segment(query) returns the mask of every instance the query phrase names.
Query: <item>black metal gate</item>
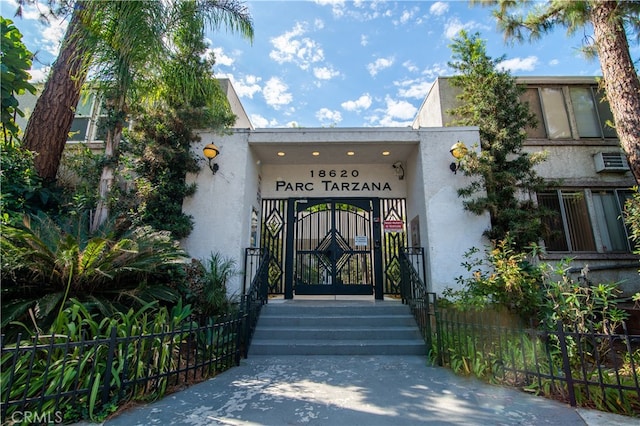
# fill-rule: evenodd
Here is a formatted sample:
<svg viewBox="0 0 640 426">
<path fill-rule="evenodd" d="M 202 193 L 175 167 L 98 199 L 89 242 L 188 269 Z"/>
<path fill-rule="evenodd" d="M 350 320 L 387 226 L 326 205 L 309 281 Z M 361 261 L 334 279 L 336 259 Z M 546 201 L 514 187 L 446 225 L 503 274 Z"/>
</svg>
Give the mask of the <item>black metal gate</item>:
<svg viewBox="0 0 640 426">
<path fill-rule="evenodd" d="M 311 199 L 309 200 L 294 200 L 294 232 L 290 234 L 293 239 L 289 245 L 293 250 L 292 284 L 295 295 L 321 295 L 332 294 L 373 295 L 376 275 L 374 271 L 374 246 L 380 246 L 379 236 L 375 235 L 373 224 L 374 204 L 371 199 Z"/>
<path fill-rule="evenodd" d="M 398 255 L 401 247 L 406 246 L 406 233 L 404 229 L 398 232 L 382 232 L 385 221 L 401 221 L 406 224 L 405 199 L 353 198 L 310 198 L 306 199 L 263 199 L 260 244 L 270 252 L 269 277 L 269 294 L 284 294 L 285 298 L 293 298 L 293 294 L 375 294 L 376 299 L 382 299 L 384 294 L 400 294 L 400 274 Z"/>
</svg>

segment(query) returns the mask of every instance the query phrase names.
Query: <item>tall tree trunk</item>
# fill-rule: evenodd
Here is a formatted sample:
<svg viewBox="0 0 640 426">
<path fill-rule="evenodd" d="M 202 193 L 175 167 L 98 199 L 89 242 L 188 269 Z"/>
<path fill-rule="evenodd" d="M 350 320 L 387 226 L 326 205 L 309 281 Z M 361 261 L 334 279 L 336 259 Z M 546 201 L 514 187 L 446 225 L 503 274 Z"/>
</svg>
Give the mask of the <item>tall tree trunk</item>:
<svg viewBox="0 0 640 426">
<path fill-rule="evenodd" d="M 90 228 L 91 232 L 95 232 L 109 217 L 109 204 L 108 200 L 109 194 L 113 185 L 119 154 L 119 146 L 122 136 L 123 128 L 122 113 L 125 108 L 125 97 L 123 94 L 118 100 L 110 114 L 115 114 L 119 118 L 115 120 L 113 127 L 109 128 L 105 140 L 105 154 L 106 162 L 103 168 L 100 179 L 98 189 L 98 199 L 95 211 Z"/>
<path fill-rule="evenodd" d="M 618 2 L 601 0 L 594 3 L 591 13 L 591 18 L 594 28 L 595 43 L 599 55 L 606 93 L 611 107 L 617 133 L 633 174 L 637 182 L 640 182 L 640 81 L 631 60 L 627 38 L 621 20 L 615 17 L 615 12 Z"/>
<path fill-rule="evenodd" d="M 23 146 L 27 149 L 37 153 L 34 160 L 37 174 L 46 181 L 55 181 L 62 155 L 75 114 L 75 110 L 80 97 L 81 89 L 87 77 L 87 69 L 84 59 L 88 50 L 78 42 L 78 35 L 82 27 L 81 10 L 83 2 L 78 1 L 74 9 L 70 23 L 65 34 L 59 55 L 53 66 L 42 93 L 38 99 L 26 127 L 23 139 Z"/>
</svg>

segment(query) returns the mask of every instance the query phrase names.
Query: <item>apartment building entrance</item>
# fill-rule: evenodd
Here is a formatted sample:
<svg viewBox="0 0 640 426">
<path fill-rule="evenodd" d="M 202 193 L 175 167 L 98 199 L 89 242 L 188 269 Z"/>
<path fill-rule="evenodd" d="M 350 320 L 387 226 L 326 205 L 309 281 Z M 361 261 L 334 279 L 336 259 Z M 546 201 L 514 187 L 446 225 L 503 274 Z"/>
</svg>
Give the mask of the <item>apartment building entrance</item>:
<svg viewBox="0 0 640 426">
<path fill-rule="evenodd" d="M 299 199 L 294 201 L 294 228 L 288 245 L 293 253 L 293 292 L 297 295 L 373 295 L 376 283 L 380 281 L 380 270 L 375 268 L 379 263 L 375 258 L 379 256 L 381 245 L 379 227 L 374 226 L 374 220 L 379 217 L 378 203 L 371 199 Z"/>
<path fill-rule="evenodd" d="M 399 294 L 400 276 L 399 258 L 400 248 L 406 245 L 405 220 L 405 200 L 400 198 L 317 198 L 263 199 L 261 235 L 261 246 L 270 252 L 269 283 L 269 294 L 282 295 L 286 298 L 293 298 L 297 295 L 374 295 L 376 299 L 382 299 L 384 294 L 394 295 Z"/>
</svg>

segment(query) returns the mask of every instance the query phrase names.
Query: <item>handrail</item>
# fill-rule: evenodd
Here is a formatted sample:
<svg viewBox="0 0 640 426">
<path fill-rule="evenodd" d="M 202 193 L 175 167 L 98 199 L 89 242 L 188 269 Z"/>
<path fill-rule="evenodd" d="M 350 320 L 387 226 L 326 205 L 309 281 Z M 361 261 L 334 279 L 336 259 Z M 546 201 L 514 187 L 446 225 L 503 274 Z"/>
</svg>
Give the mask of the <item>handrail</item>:
<svg viewBox="0 0 640 426">
<path fill-rule="evenodd" d="M 436 294 L 429 291 L 426 282 L 426 268 L 424 260 L 424 248 L 420 247 L 402 247 L 400 258 L 401 280 L 400 287 L 402 302 L 408 304 L 419 328 L 421 334 L 428 347 L 432 348 L 432 328 L 437 325 L 435 316 L 436 312 Z M 440 336 L 438 332 L 436 335 L 439 340 Z"/>
<path fill-rule="evenodd" d="M 269 253 L 266 248 L 247 248 L 245 251 L 245 276 L 252 276 L 249 288 L 242 296 L 241 307 L 247 316 L 243 339 L 244 345 L 244 358 L 247 357 L 249 348 L 262 306 L 268 302 L 268 291 Z M 258 262 L 254 263 L 255 257 L 258 257 Z M 248 269 L 248 265 L 253 265 L 249 268 Z"/>
</svg>

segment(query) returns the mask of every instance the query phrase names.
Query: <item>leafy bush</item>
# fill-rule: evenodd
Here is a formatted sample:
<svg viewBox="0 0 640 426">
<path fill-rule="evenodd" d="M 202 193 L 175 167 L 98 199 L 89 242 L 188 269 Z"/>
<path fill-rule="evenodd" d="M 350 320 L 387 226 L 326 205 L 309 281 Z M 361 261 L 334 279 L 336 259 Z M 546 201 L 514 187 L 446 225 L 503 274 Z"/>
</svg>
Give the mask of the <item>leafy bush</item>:
<svg viewBox="0 0 640 426">
<path fill-rule="evenodd" d="M 117 236 L 113 223 L 109 223 L 95 234 L 87 234 L 85 223 L 77 218 L 62 226 L 45 214 L 26 218 L 23 226 L 4 226 L 1 243 L 2 265 L 2 325 L 3 329 L 12 321 L 26 321 L 29 317 L 36 327 L 48 329 L 56 315 L 64 309 L 69 298 L 73 297 L 83 302 L 93 312 L 98 311 L 107 316 L 132 306 L 140 306 L 155 300 L 174 302 L 178 299 L 178 293 L 165 285 L 168 266 L 184 260 L 184 252 L 166 232 L 158 232 L 146 226 L 129 230 Z"/>
<path fill-rule="evenodd" d="M 456 280 L 460 285 L 460 290 L 445 289 L 444 296 L 452 298 L 455 306 L 462 309 L 504 308 L 519 315 L 526 322 L 540 323 L 544 328 L 555 330 L 559 320 L 566 326 L 581 332 L 593 331 L 610 334 L 617 328 L 626 317 L 624 312 L 616 307 L 620 292 L 616 283 L 608 283 L 586 286 L 572 279 L 567 273 L 569 260 L 562 261 L 554 267 L 546 263 L 535 264 L 528 259 L 534 259 L 538 254 L 536 246 L 526 253 L 514 250 L 512 240 L 508 237 L 485 250 L 485 259 L 475 256 L 480 251 L 474 247 L 465 254 L 465 261 L 461 264 L 472 274 L 468 277 L 459 276 Z"/>
<path fill-rule="evenodd" d="M 534 264 L 532 260 L 537 254 L 537 248 L 533 248 L 527 253 L 518 252 L 514 248 L 514 241 L 509 236 L 486 249 L 484 259 L 476 256 L 479 251 L 476 247 L 471 249 L 464 254 L 465 260 L 462 264 L 472 276 L 466 277 L 460 276 L 456 279 L 462 290 L 445 289 L 444 296 L 453 298 L 455 303 L 458 307 L 467 308 L 503 307 L 521 316 L 523 320 L 528 321 L 537 317 L 539 307 L 542 301 L 542 290 L 544 271 L 542 266 Z"/>
<path fill-rule="evenodd" d="M 8 350 L 1 360 L 2 373 L 1 392 L 11 400 L 20 400 L 25 392 L 33 400 L 25 409 L 44 415 L 48 413 L 53 419 L 54 410 L 63 414 L 65 422 L 75 421 L 85 418 L 100 422 L 124 401 L 131 399 L 148 401 L 159 398 L 166 393 L 169 379 L 165 374 L 169 371 L 175 371 L 179 358 L 179 348 L 188 333 L 168 333 L 174 330 L 187 329 L 186 321 L 191 312 L 190 307 L 179 304 L 170 310 L 153 302 L 138 309 L 115 313 L 112 317 L 99 320 L 87 310 L 84 304 L 72 298 L 67 307 L 59 313 L 54 328 L 56 334 L 42 335 L 27 333 L 32 340 L 23 340 L 20 345 L 24 350 L 7 345 Z M 100 401 L 99 387 L 105 375 L 108 356 L 108 344 L 112 328 L 116 329 L 117 338 L 133 337 L 119 341 L 112 363 L 112 377 L 110 385 L 110 402 L 103 406 Z M 152 390 L 145 386 L 133 386 L 123 391 L 120 376 L 132 381 L 154 376 L 158 377 Z M 79 389 L 88 389 L 90 393 L 49 399 L 40 404 L 39 399 L 43 396 L 73 391 Z M 31 348 L 36 337 L 41 345 L 34 352 Z M 12 405 L 6 414 L 8 419 L 17 407 Z M 102 339 L 94 344 L 85 340 Z M 65 344 L 55 346 L 51 343 Z M 31 368 L 20 368 L 27 365 Z"/>
<path fill-rule="evenodd" d="M 546 282 L 541 313 L 541 325 L 550 330 L 556 330 L 558 322 L 562 322 L 567 329 L 581 333 L 595 332 L 609 335 L 615 333 L 620 324 L 629 316 L 623 311 L 617 308 L 617 304 L 621 301 L 619 297 L 621 293 L 616 283 L 602 283 L 594 285 L 583 285 L 579 282 L 570 278 L 566 272 L 568 268 L 568 261 L 558 263 L 555 275 L 562 277 L 558 280 L 550 280 Z"/>
<path fill-rule="evenodd" d="M 233 308 L 233 297 L 230 297 L 227 290 L 227 281 L 233 276 L 240 274 L 237 269 L 235 260 L 221 255 L 220 253 L 212 253 L 207 261 L 192 260 L 192 264 L 187 269 L 188 294 L 187 301 L 192 304 L 195 313 L 206 321 L 206 318 L 216 317 L 230 313 Z"/>
<path fill-rule="evenodd" d="M 0 16 L 0 27 L 2 51 L 0 52 L 1 62 L 0 72 L 2 84 L 0 88 L 1 97 L 0 108 L 0 118 L 3 137 L 3 142 L 10 143 L 12 137 L 17 136 L 19 130 L 15 122 L 16 114 L 24 118 L 24 113 L 18 108 L 19 104 L 16 96 L 27 92 L 36 93 L 35 87 L 29 83 L 30 76 L 28 71 L 31 67 L 32 54 L 22 42 L 22 33 L 14 26 L 12 21 Z"/>
</svg>

